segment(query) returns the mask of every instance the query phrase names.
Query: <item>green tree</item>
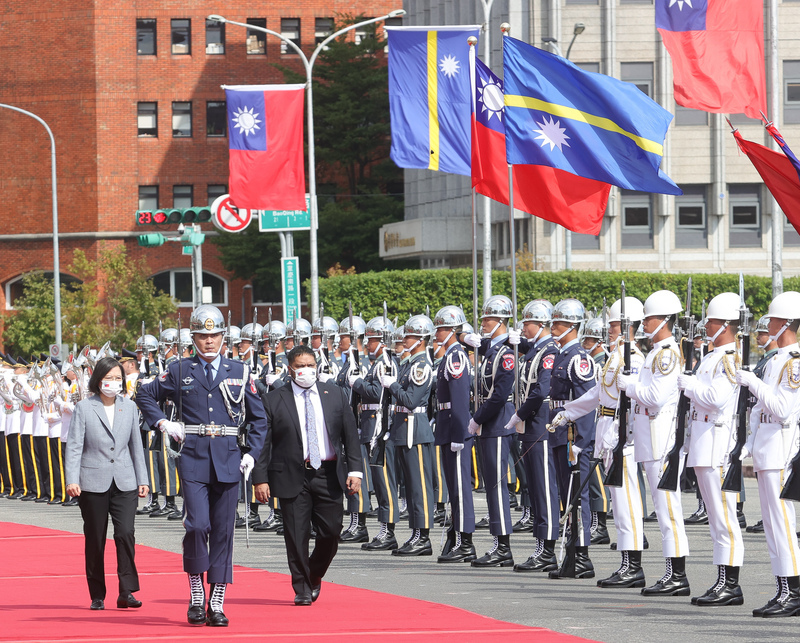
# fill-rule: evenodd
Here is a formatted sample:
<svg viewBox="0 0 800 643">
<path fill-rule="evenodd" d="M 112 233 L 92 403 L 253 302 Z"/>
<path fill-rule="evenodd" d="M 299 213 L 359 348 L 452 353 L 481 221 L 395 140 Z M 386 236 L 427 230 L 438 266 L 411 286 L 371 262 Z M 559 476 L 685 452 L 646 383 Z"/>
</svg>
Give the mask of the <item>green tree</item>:
<svg viewBox="0 0 800 643">
<path fill-rule="evenodd" d="M 55 334 L 54 319 L 54 293 L 53 280 L 46 278 L 42 272 L 28 273 L 23 278 L 23 294 L 14 302 L 16 313 L 3 315 L 4 333 L 4 343 L 7 350 L 17 355 L 27 356 L 34 352 L 37 353 L 54 341 Z"/>
</svg>

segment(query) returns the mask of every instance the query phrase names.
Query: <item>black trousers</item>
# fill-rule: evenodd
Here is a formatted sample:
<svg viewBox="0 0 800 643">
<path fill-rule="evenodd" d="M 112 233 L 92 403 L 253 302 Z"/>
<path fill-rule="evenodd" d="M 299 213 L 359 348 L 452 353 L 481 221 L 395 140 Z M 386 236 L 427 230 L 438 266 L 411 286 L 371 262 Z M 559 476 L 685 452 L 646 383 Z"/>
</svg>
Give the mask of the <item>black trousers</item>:
<svg viewBox="0 0 800 643">
<path fill-rule="evenodd" d="M 10 478 L 10 468 L 6 445 L 6 439 L 4 431 L 0 433 L 0 492 L 11 494 L 12 492 L 12 486 Z"/>
<path fill-rule="evenodd" d="M 33 445 L 36 468 L 35 469 L 38 484 L 37 497 L 51 499 L 50 459 L 48 437 L 46 436 L 37 436 L 33 438 Z"/>
<path fill-rule="evenodd" d="M 290 498 L 280 497 L 284 526 L 284 537 L 293 588 L 296 594 L 310 594 L 313 585 L 323 578 L 337 551 L 343 518 L 342 490 L 336 473 L 336 461 L 324 461 L 318 470 L 306 469 L 303 488 L 297 496 Z M 309 555 L 310 530 L 312 522 L 317 535 L 313 551 Z"/>
<path fill-rule="evenodd" d="M 137 490 L 120 491 L 113 481 L 108 491 L 101 493 L 82 491 L 78 499 L 84 524 L 85 544 L 85 569 L 91 599 L 105 599 L 106 593 L 104 557 L 109 515 L 112 520 L 117 561 L 117 574 L 119 582 L 119 594 L 139 591 L 138 576 L 134 560 L 135 552 L 134 522 L 137 505 Z"/>
<path fill-rule="evenodd" d="M 25 487 L 20 450 L 21 450 L 20 439 L 20 433 L 6 435 L 7 456 L 10 469 L 10 478 L 12 487 L 14 492 L 20 491 L 24 491 Z"/>
<path fill-rule="evenodd" d="M 26 434 L 20 434 L 21 457 L 25 488 L 26 495 L 30 494 L 34 494 L 39 498 L 40 492 L 35 465 L 33 443 L 33 436 Z"/>
<path fill-rule="evenodd" d="M 59 438 L 48 438 L 50 454 L 50 458 L 51 500 L 63 502 L 67 499 L 65 491 L 63 463 L 63 444 Z"/>
</svg>

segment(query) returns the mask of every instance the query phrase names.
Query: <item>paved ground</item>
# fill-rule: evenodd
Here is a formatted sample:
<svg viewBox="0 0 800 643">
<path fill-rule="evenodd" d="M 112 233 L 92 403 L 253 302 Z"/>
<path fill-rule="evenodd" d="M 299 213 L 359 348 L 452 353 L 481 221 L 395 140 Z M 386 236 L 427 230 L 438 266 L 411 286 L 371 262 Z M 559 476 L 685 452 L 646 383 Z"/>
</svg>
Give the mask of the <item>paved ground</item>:
<svg viewBox="0 0 800 643">
<path fill-rule="evenodd" d="M 678 641 L 682 643 L 718 641 L 795 641 L 800 631 L 800 618 L 754 619 L 751 610 L 764 604 L 774 594 L 774 579 L 770 570 L 766 543 L 762 534 L 744 534 L 746 553 L 740 581 L 745 594 L 744 607 L 701 608 L 691 605 L 688 598 L 644 599 L 637 590 L 606 590 L 596 587 L 596 579 L 551 581 L 541 574 L 518 574 L 509 569 L 475 570 L 466 565 L 437 565 L 435 558 L 399 559 L 384 552 L 362 552 L 359 545 L 342 545 L 326 580 L 333 582 L 449 604 L 506 621 L 547 628 L 603 642 Z M 82 525 L 78 509 L 0 500 L 0 520 L 80 532 Z M 244 530 L 237 530 L 234 563 L 288 574 L 282 538 L 271 533 L 251 533 L 249 550 L 245 546 Z M 711 545 L 707 526 L 689 526 L 688 531 L 692 554 L 686 567 L 694 594 L 700 594 L 716 580 L 716 569 L 711 563 Z M 182 525 L 178 522 L 143 517 L 136 520 L 137 542 L 170 551 L 181 552 Z M 652 547 L 643 553 L 643 563 L 649 585 L 664 573 L 657 524 L 648 522 L 644 528 Z M 619 566 L 619 554 L 605 546 L 594 546 L 589 550 L 599 578 L 607 577 Z M 747 479 L 746 515 L 751 524 L 760 518 L 755 480 Z M 523 561 L 532 553 L 533 541 L 529 534 L 512 536 L 512 549 L 518 561 Z M 490 541 L 487 531 L 479 531 L 474 539 L 480 554 L 487 549 Z M 694 495 L 684 494 L 684 514 L 689 515 L 696 507 Z M 484 496 L 476 494 L 476 512 L 480 513 L 485 506 Z M 398 539 L 408 537 L 408 529 L 398 528 Z M 377 530 L 375 521 L 367 523 L 372 534 Z M 287 578 L 286 594 L 292 592 Z"/>
</svg>

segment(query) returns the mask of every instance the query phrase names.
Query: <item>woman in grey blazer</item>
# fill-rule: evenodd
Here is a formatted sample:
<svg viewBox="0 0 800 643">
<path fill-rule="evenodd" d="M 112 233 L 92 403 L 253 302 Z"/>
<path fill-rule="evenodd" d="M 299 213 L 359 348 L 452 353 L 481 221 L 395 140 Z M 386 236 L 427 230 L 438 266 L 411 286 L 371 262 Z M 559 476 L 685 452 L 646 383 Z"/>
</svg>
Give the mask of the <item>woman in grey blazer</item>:
<svg viewBox="0 0 800 643">
<path fill-rule="evenodd" d="M 65 452 L 65 473 L 68 496 L 78 498 L 84 523 L 86 572 L 93 610 L 103 610 L 106 591 L 104 569 L 104 556 L 109 514 L 113 523 L 118 565 L 119 593 L 117 604 L 118 608 L 139 607 L 143 604 L 131 594 L 139 590 L 138 576 L 134 560 L 134 521 L 138 497 L 145 497 L 149 491 L 147 473 L 139 431 L 138 410 L 134 402 L 122 396 L 124 378 L 121 366 L 114 358 L 103 358 L 97 364 L 87 387 L 94 394 L 75 405 Z"/>
</svg>

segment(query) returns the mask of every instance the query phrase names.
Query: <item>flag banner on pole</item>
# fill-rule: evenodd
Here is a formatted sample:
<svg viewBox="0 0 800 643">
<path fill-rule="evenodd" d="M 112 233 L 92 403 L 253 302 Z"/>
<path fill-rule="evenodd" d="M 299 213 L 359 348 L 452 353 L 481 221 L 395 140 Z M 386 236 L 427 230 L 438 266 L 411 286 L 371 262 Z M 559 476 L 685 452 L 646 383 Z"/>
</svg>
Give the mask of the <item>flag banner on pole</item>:
<svg viewBox="0 0 800 643">
<path fill-rule="evenodd" d="M 800 179 L 800 162 L 788 145 L 785 140 L 771 121 L 764 126 L 781 148 L 784 153 L 796 170 L 798 174 L 798 178 Z"/>
<path fill-rule="evenodd" d="M 740 149 L 748 156 L 769 190 L 778 203 L 793 227 L 800 233 L 800 178 L 793 162 L 784 154 L 743 138 L 737 129 L 732 133 Z"/>
<path fill-rule="evenodd" d="M 225 86 L 227 106 L 229 149 L 229 192 L 233 203 L 240 209 L 263 210 L 306 210 L 303 142 L 304 84 L 285 85 Z"/>
<path fill-rule="evenodd" d="M 766 112 L 766 90 L 763 21 L 763 2 L 759 0 L 655 0 L 656 26 L 672 59 L 674 94 L 676 102 L 680 105 L 709 112 L 734 114 L 743 113 L 752 118 L 759 118 L 759 112 Z"/>
<path fill-rule="evenodd" d="M 468 60 L 469 52 L 468 38 L 479 34 L 480 26 L 386 27 L 389 51 L 388 69 L 391 130 L 391 158 L 399 167 L 435 170 L 470 176 L 470 141 L 471 95 Z"/>
<path fill-rule="evenodd" d="M 513 165 L 514 204 L 515 208 L 564 227 L 577 233 L 596 235 L 600 232 L 610 190 L 609 184 L 587 179 L 553 167 L 534 165 Z M 503 89 L 502 81 L 481 61 L 475 58 L 476 95 L 472 123 L 472 183 L 477 192 L 504 204 L 509 205 L 509 193 L 504 120 Z"/>
<path fill-rule="evenodd" d="M 663 144 L 673 116 L 632 84 L 603 75 L 582 70 L 567 60 L 506 35 L 503 46 L 507 162 L 512 165 L 525 164 L 550 166 L 583 177 L 638 191 L 679 195 L 683 192 L 659 167 L 663 154 Z"/>
</svg>

